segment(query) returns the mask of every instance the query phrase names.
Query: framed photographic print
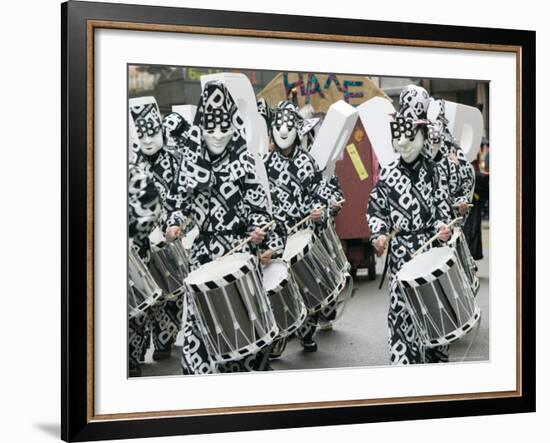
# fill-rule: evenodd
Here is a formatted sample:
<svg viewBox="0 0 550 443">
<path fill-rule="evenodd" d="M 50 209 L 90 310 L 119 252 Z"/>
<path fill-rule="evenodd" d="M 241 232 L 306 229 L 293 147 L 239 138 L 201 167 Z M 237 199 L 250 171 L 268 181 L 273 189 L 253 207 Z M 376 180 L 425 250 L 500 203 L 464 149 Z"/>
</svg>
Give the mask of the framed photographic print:
<svg viewBox="0 0 550 443">
<path fill-rule="evenodd" d="M 69 1 L 62 5 L 62 439 L 75 441 L 207 433 L 535 411 L 535 148 L 535 33 L 525 31 Z"/>
</svg>

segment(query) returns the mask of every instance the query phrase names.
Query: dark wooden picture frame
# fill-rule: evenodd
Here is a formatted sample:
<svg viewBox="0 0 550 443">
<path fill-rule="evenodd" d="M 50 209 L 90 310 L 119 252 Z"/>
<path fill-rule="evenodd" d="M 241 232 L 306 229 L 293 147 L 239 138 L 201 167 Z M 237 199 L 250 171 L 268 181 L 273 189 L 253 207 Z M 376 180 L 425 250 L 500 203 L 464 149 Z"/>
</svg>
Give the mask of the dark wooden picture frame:
<svg viewBox="0 0 550 443">
<path fill-rule="evenodd" d="M 535 170 L 535 32 L 526 31 L 281 15 L 71 1 L 61 5 L 62 27 L 62 177 L 62 246 L 62 440 L 80 441 L 299 427 L 526 412 L 535 411 Z M 307 40 L 364 43 L 370 44 L 512 52 L 516 54 L 517 139 L 516 144 L 517 172 L 516 196 L 517 208 L 516 262 L 517 278 L 517 387 L 515 391 L 408 398 L 274 405 L 162 412 L 146 414 L 132 413 L 109 416 L 94 415 L 93 339 L 94 327 L 94 139 L 94 31 L 100 28 Z"/>
</svg>

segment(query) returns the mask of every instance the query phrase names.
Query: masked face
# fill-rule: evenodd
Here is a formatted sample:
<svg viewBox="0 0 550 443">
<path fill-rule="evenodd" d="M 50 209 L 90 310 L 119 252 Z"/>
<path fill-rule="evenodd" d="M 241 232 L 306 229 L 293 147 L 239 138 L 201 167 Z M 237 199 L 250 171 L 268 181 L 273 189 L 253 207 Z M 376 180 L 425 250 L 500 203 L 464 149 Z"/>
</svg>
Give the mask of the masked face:
<svg viewBox="0 0 550 443">
<path fill-rule="evenodd" d="M 424 136 L 420 127 L 417 122 L 410 118 L 407 118 L 401 115 L 397 115 L 394 121 L 390 122 L 390 127 L 393 147 L 401 156 L 405 162 L 410 163 L 414 161 L 418 156 L 422 149 L 424 144 Z"/>
<path fill-rule="evenodd" d="M 283 109 L 275 113 L 272 132 L 274 141 L 277 146 L 282 149 L 287 149 L 293 145 L 297 136 L 296 122 L 296 118 L 293 112 L 287 109 Z"/>
<path fill-rule="evenodd" d="M 210 152 L 216 156 L 222 154 L 232 137 L 232 133 L 231 128 L 224 129 L 219 125 L 211 129 L 203 131 L 203 137 L 207 147 Z"/>
<path fill-rule="evenodd" d="M 399 153 L 402 158 L 406 163 L 410 163 L 414 162 L 422 150 L 424 145 L 424 137 L 422 131 L 417 131 L 415 136 L 411 139 L 402 134 L 399 139 L 393 139 L 392 142 L 394 149 Z"/>
<path fill-rule="evenodd" d="M 287 125 L 283 124 L 280 128 L 273 128 L 273 137 L 275 142 L 278 147 L 282 149 L 286 149 L 293 145 L 297 135 L 296 128 L 289 129 Z"/>
<path fill-rule="evenodd" d="M 203 137 L 207 147 L 212 154 L 219 155 L 223 152 L 231 139 L 233 134 L 233 129 L 230 116 L 223 108 L 210 108 L 210 112 L 204 113 L 203 128 Z"/>
<path fill-rule="evenodd" d="M 148 104 L 137 110 L 134 112 L 139 115 L 134 121 L 139 140 L 142 153 L 149 156 L 153 155 L 163 148 L 163 139 L 160 115 L 155 104 Z"/>
<path fill-rule="evenodd" d="M 441 123 L 440 121 L 433 125 L 431 124 L 427 126 L 427 141 L 426 145 L 427 151 L 431 158 L 435 158 L 439 152 L 442 142 L 442 135 L 443 127 Z"/>
<path fill-rule="evenodd" d="M 141 150 L 144 154 L 149 156 L 153 155 L 159 151 L 163 146 L 163 140 L 162 133 L 160 129 L 153 135 L 146 134 L 140 137 L 140 144 Z"/>
</svg>

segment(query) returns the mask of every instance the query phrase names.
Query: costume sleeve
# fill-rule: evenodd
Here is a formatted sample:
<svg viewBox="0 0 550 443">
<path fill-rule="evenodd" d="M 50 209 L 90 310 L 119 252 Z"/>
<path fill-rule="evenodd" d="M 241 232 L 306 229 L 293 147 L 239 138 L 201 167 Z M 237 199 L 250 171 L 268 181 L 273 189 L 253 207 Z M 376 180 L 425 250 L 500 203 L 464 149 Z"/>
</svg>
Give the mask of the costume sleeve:
<svg viewBox="0 0 550 443">
<path fill-rule="evenodd" d="M 446 172 L 442 170 L 442 166 L 439 162 L 435 170 L 435 178 L 434 187 L 435 191 L 434 196 L 434 222 L 433 224 L 434 232 L 436 232 L 442 224 L 448 225 L 452 218 L 453 210 L 450 203 L 451 202 L 448 178 L 448 176 Z"/>
<path fill-rule="evenodd" d="M 304 163 L 307 172 L 303 174 L 305 178 L 302 182 L 302 188 L 304 192 L 304 202 L 302 211 L 304 217 L 310 214 L 311 210 L 321 208 L 327 208 L 329 204 L 330 193 L 325 192 L 330 190 L 327 185 L 327 183 L 319 169 L 317 164 L 313 158 L 309 156 L 309 160 L 308 164 Z M 321 225 L 320 224 L 326 223 L 328 211 L 324 210 L 322 218 L 315 224 Z"/>
<path fill-rule="evenodd" d="M 246 172 L 244 178 L 244 209 L 247 220 L 247 229 L 249 232 L 270 222 L 273 218 L 268 209 L 267 196 L 264 189 L 257 176 L 254 164 L 254 158 L 247 154 L 245 158 L 245 166 Z M 284 249 L 285 239 L 281 237 L 281 232 L 277 225 L 270 227 L 266 234 L 266 238 L 259 247 L 260 252 L 271 249 L 275 252 L 275 256 L 282 254 L 282 249 Z"/>
<path fill-rule="evenodd" d="M 268 232 L 268 235 L 265 241 L 265 245 L 261 245 L 261 249 L 270 250 L 274 252 L 272 258 L 282 257 L 286 245 L 287 235 L 287 231 L 285 222 L 286 218 L 276 197 L 272 192 L 273 218 L 277 224 Z"/>
<path fill-rule="evenodd" d="M 174 179 L 172 183 L 166 200 L 167 218 L 163 228 L 165 232 L 168 227 L 175 226 L 181 226 L 190 214 L 191 210 L 191 195 L 188 191 L 187 186 L 187 161 L 185 156 L 179 156 L 179 163 L 176 168 L 175 166 Z"/>
<path fill-rule="evenodd" d="M 157 223 L 161 212 L 160 197 L 151 175 L 143 168 L 139 166 L 131 166 L 129 172 L 129 186 L 128 213 L 129 235 L 140 256 L 146 259 L 149 249 L 149 235 L 152 231 Z"/>
<path fill-rule="evenodd" d="M 267 197 L 263 188 L 257 176 L 254 165 L 254 160 L 252 156 L 246 154 L 245 161 L 245 173 L 243 182 L 244 196 L 244 206 L 247 219 L 248 228 L 251 230 L 256 227 L 260 227 L 268 223 L 271 219 L 268 209 L 267 202 Z"/>
<path fill-rule="evenodd" d="M 391 227 L 390 210 L 389 201 L 386 186 L 384 181 L 380 180 L 378 182 L 371 192 L 368 203 L 366 216 L 369 229 L 371 233 L 371 241 L 375 241 L 380 235 L 388 235 Z"/>
<path fill-rule="evenodd" d="M 457 160 L 458 160 L 458 172 L 461 180 L 460 195 L 455 200 L 454 204 L 463 203 L 461 202 L 471 203 L 473 198 L 473 194 L 475 187 L 475 172 L 472 166 L 468 161 L 460 146 L 456 145 L 455 147 Z"/>
<path fill-rule="evenodd" d="M 337 175 L 333 175 L 328 182 L 328 185 L 331 192 L 331 202 L 336 202 L 340 201 L 344 199 L 344 195 L 341 189 Z M 334 209 L 330 208 L 331 215 L 335 216 L 339 213 L 341 209 Z"/>
</svg>

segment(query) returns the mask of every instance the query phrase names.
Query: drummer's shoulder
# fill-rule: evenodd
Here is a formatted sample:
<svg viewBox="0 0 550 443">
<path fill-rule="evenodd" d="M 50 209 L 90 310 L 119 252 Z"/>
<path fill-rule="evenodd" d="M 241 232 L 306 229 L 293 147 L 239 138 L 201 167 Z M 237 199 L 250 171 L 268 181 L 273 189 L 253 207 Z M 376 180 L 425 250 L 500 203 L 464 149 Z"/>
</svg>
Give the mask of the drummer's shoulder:
<svg viewBox="0 0 550 443">
<path fill-rule="evenodd" d="M 240 161 L 246 172 L 250 173 L 251 172 L 255 171 L 255 163 L 256 161 L 253 155 L 253 154 L 248 151 L 246 151 L 241 153 L 240 157 Z"/>
<path fill-rule="evenodd" d="M 295 148 L 297 151 L 295 158 L 300 160 L 302 164 L 309 163 L 317 166 L 317 163 L 315 159 L 311 154 L 300 147 Z"/>
<path fill-rule="evenodd" d="M 177 160 L 181 159 L 182 155 L 182 153 L 174 148 L 170 148 L 166 146 L 165 145 L 162 151 L 162 155 L 166 158 Z"/>
<path fill-rule="evenodd" d="M 387 177 L 390 172 L 394 170 L 399 168 L 400 164 L 400 163 L 399 159 L 398 159 L 391 162 L 385 166 L 380 168 L 379 175 L 379 181 L 383 181 Z"/>
</svg>

